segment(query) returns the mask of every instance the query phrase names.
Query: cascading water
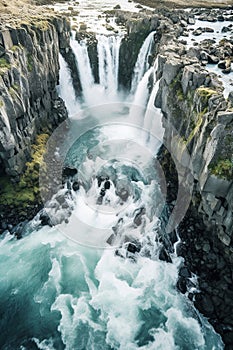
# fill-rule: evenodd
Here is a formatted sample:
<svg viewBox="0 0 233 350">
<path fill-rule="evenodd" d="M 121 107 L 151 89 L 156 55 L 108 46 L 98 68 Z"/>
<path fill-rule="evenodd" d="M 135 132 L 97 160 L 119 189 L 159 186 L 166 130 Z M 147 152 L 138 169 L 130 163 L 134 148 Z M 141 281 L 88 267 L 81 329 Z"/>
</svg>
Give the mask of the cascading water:
<svg viewBox="0 0 233 350">
<path fill-rule="evenodd" d="M 135 65 L 131 86 L 131 93 L 134 94 L 140 81 L 145 73 L 148 69 L 149 68 L 149 64 L 148 60 L 153 46 L 154 41 L 155 31 L 152 31 L 145 40 L 139 52 L 139 54 Z"/>
<path fill-rule="evenodd" d="M 106 94 L 116 94 L 118 89 L 118 80 L 119 58 L 119 53 L 121 40 L 121 36 L 111 36 L 99 35 L 97 37 L 98 43 L 97 47 L 98 53 L 99 73 L 100 85 L 106 90 Z"/>
<path fill-rule="evenodd" d="M 71 39 L 71 47 L 76 58 L 76 62 L 80 77 L 82 87 L 83 103 L 87 106 L 99 105 L 104 100 L 107 102 L 115 102 L 119 100 L 118 91 L 118 81 L 119 59 L 119 53 L 121 40 L 121 36 L 112 35 L 108 36 L 100 35 L 96 35 L 97 43 L 98 60 L 99 74 L 99 84 L 95 84 L 88 53 L 87 42 L 83 40 L 79 42 L 74 39 Z"/>
<path fill-rule="evenodd" d="M 138 115 L 142 119 L 133 124 L 134 111 L 125 109 L 123 114 L 122 104 L 105 105 L 109 87 L 105 84 L 113 77 L 111 88 L 117 89 L 117 56 L 119 41 L 108 38 L 99 37 L 99 50 L 102 54 L 101 58 L 100 81 L 104 90 L 102 103 L 104 107 L 92 108 L 86 111 L 87 118 L 82 121 L 88 131 L 84 132 L 80 131 L 80 137 L 73 143 L 66 156 L 66 163 L 79 168 L 80 189 L 76 192 L 70 188 L 74 209 L 68 223 L 64 222 L 52 228 L 39 226 L 38 217 L 26 227 L 23 239 L 18 240 L 6 233 L 1 239 L 0 273 L 1 319 L 0 347 L 4 350 L 31 350 L 35 349 L 60 350 L 111 350 L 115 349 L 128 350 L 178 350 L 187 349 L 210 350 L 224 349 L 221 340 L 209 324 L 193 307 L 190 301 L 176 290 L 178 268 L 183 260 L 171 254 L 172 263 L 158 260 L 158 254 L 162 244 L 157 240 L 158 217 L 164 202 L 164 195 L 158 182 L 158 175 L 154 163 L 154 156 L 160 144 L 153 145 L 153 151 L 147 144 L 148 129 L 162 120 L 152 105 L 158 87 L 155 82 L 149 99 L 148 80 L 152 72 L 149 71 L 141 87 L 143 91 L 140 103 L 142 112 Z M 72 41 L 72 48 L 76 56 L 79 69 L 85 102 L 90 101 L 95 86 L 91 72 L 85 44 Z M 66 101 L 68 107 L 74 99 L 71 92 Z M 58 205 L 55 198 L 51 206 L 51 211 L 55 212 L 54 206 Z M 157 121 L 150 122 L 156 115 Z M 136 126 L 144 126 L 144 131 Z M 115 115 L 112 123 L 111 113 Z M 67 207 L 62 205 L 61 212 Z"/>
<path fill-rule="evenodd" d="M 82 90 L 84 101 L 90 104 L 92 100 L 92 88 L 94 84 L 94 78 L 92 72 L 86 44 L 85 40 L 81 41 L 80 43 L 74 39 L 71 39 L 70 44 L 76 58 L 76 62 L 80 77 L 81 84 L 82 86 Z"/>
<path fill-rule="evenodd" d="M 60 97 L 65 101 L 66 105 L 66 107 L 70 116 L 77 113 L 80 109 L 80 105 L 76 98 L 74 87 L 73 87 L 71 75 L 69 70 L 68 65 L 60 53 L 59 58 L 60 69 L 59 78 L 59 89 L 58 87 Z"/>
<path fill-rule="evenodd" d="M 130 113 L 133 118 L 138 118 L 142 119 L 142 113 L 144 114 L 145 112 L 150 90 L 149 89 L 149 81 L 152 75 L 153 75 L 154 69 L 152 66 L 150 69 L 148 69 L 142 78 L 137 87 L 134 97 L 132 105 L 130 109 Z M 142 109 L 137 107 L 145 107 Z"/>
</svg>

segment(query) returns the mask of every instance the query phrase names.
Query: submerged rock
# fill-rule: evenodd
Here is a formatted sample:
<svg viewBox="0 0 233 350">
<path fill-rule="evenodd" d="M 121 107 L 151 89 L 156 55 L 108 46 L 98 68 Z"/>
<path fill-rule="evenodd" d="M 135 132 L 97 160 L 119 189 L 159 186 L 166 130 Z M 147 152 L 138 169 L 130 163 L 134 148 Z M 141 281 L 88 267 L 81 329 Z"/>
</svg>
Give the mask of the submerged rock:
<svg viewBox="0 0 233 350">
<path fill-rule="evenodd" d="M 63 176 L 66 177 L 71 177 L 75 176 L 78 172 L 78 170 L 74 167 L 68 166 L 64 168 L 63 171 Z"/>
<path fill-rule="evenodd" d="M 160 256 L 158 256 L 160 260 L 165 261 L 169 263 L 172 263 L 172 260 L 169 254 L 165 248 L 163 246 L 160 250 L 159 255 Z"/>
<path fill-rule="evenodd" d="M 75 191 L 78 191 L 80 189 L 80 185 L 79 182 L 75 181 L 72 185 L 72 189 Z"/>
<path fill-rule="evenodd" d="M 45 211 L 47 210 L 43 210 L 39 217 L 40 221 L 41 221 L 41 225 L 44 226 L 48 225 L 48 226 L 52 227 L 53 225 L 51 221 L 51 219 L 47 212 Z"/>
</svg>

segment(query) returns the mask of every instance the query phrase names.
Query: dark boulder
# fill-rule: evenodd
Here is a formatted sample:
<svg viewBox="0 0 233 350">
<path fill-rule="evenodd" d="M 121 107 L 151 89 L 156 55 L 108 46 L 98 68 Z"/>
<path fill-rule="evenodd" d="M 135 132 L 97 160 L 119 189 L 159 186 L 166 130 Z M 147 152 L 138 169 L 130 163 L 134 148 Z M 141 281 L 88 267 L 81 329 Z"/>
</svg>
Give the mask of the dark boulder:
<svg viewBox="0 0 233 350">
<path fill-rule="evenodd" d="M 100 187 L 102 182 L 104 181 L 104 178 L 101 176 L 97 176 L 97 179 L 98 187 Z"/>
<path fill-rule="evenodd" d="M 104 184 L 104 188 L 105 190 L 110 189 L 111 184 L 109 180 L 106 180 Z"/>
<path fill-rule="evenodd" d="M 100 205 L 103 203 L 103 197 L 101 196 L 99 196 L 97 200 L 97 204 Z"/>
<path fill-rule="evenodd" d="M 220 61 L 218 64 L 218 68 L 222 69 L 226 69 L 226 62 L 224 61 Z"/>
<path fill-rule="evenodd" d="M 217 16 L 217 21 L 222 22 L 225 20 L 224 16 L 220 15 Z"/>
<path fill-rule="evenodd" d="M 64 194 L 58 194 L 55 198 L 57 202 L 61 205 L 63 205 L 65 201 L 66 201 L 65 196 Z"/>
<path fill-rule="evenodd" d="M 75 181 L 72 186 L 72 188 L 74 191 L 78 191 L 80 189 L 80 185 L 79 182 Z"/>
<path fill-rule="evenodd" d="M 5 49 L 0 43 L 0 57 L 4 56 L 5 54 Z"/>
<path fill-rule="evenodd" d="M 232 107 L 233 105 L 233 91 L 231 91 L 228 96 L 228 100 L 230 101 Z"/>
<path fill-rule="evenodd" d="M 212 28 L 207 27 L 203 29 L 205 30 L 204 31 L 209 33 L 213 33 L 214 31 L 214 29 Z"/>
<path fill-rule="evenodd" d="M 51 227 L 53 226 L 51 220 L 51 219 L 47 212 L 45 210 L 40 214 L 40 218 L 39 216 L 41 223 L 42 226 L 47 226 L 47 225 Z"/>
<path fill-rule="evenodd" d="M 181 269 L 179 271 L 179 276 L 186 278 L 190 278 L 191 277 L 191 273 L 187 267 L 181 267 Z"/>
<path fill-rule="evenodd" d="M 198 29 L 194 30 L 192 34 L 195 36 L 198 36 L 202 34 L 202 28 L 196 28 Z"/>
<path fill-rule="evenodd" d="M 19 239 L 22 238 L 23 234 L 24 231 L 26 226 L 28 223 L 28 221 L 26 220 L 13 227 L 13 228 L 10 232 L 11 234 L 16 236 L 18 240 Z"/>
<path fill-rule="evenodd" d="M 225 74 L 229 74 L 231 71 L 231 67 L 229 67 L 227 68 L 222 70 L 223 73 Z"/>
<path fill-rule="evenodd" d="M 230 31 L 232 30 L 228 27 L 224 26 L 221 31 L 223 33 L 225 33 Z"/>
<path fill-rule="evenodd" d="M 216 56 L 212 55 L 208 55 L 208 63 L 211 64 L 217 64 L 219 62 L 219 58 Z"/>
<path fill-rule="evenodd" d="M 145 208 L 140 208 L 139 211 L 135 216 L 133 221 L 136 226 L 140 226 L 142 222 L 142 215 L 146 214 L 145 213 Z"/>
<path fill-rule="evenodd" d="M 195 24 L 195 19 L 193 17 L 189 17 L 188 20 L 188 24 L 193 25 Z"/>
<path fill-rule="evenodd" d="M 129 191 L 127 189 L 123 188 L 121 189 L 116 191 L 116 195 L 118 195 L 123 201 L 127 201 L 127 200 L 129 196 Z"/>
<path fill-rule="evenodd" d="M 165 261 L 171 263 L 172 263 L 172 260 L 169 254 L 165 248 L 163 246 L 160 250 L 159 255 L 159 259 L 163 261 Z"/>
<path fill-rule="evenodd" d="M 104 197 L 106 192 L 105 193 L 105 189 L 103 187 L 100 192 L 100 196 Z"/>
<path fill-rule="evenodd" d="M 183 277 L 179 276 L 177 283 L 177 287 L 179 291 L 183 294 L 185 294 L 187 292 L 186 279 Z"/>
<path fill-rule="evenodd" d="M 130 242 L 131 243 L 128 243 L 127 247 L 127 251 L 134 254 L 138 252 L 140 252 L 141 247 L 140 246 Z"/>
<path fill-rule="evenodd" d="M 203 293 L 199 293 L 195 295 L 195 297 L 194 304 L 197 309 L 208 317 L 209 317 L 213 316 L 214 310 L 214 306 L 210 296 L 209 297 L 206 293 L 205 296 Z"/>
<path fill-rule="evenodd" d="M 72 177 L 76 175 L 78 171 L 76 168 L 72 167 L 65 167 L 63 170 L 63 177 Z"/>
<path fill-rule="evenodd" d="M 113 245 L 116 237 L 116 236 L 113 232 L 113 235 L 112 233 L 106 241 L 106 243 L 110 244 L 108 245 Z"/>
</svg>

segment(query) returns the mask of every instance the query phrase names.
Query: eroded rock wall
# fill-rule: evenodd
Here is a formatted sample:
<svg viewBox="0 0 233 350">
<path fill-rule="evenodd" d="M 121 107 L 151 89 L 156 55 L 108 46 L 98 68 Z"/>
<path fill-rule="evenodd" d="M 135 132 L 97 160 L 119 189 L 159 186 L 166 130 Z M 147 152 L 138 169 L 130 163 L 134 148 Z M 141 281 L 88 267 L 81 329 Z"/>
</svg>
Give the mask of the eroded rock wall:
<svg viewBox="0 0 233 350">
<path fill-rule="evenodd" d="M 1 171 L 11 176 L 18 176 L 23 172 L 26 162 L 30 157 L 31 146 L 35 139 L 35 136 L 45 129 L 52 131 L 54 127 L 67 117 L 67 115 L 63 101 L 59 98 L 56 90 L 56 86 L 58 82 L 59 70 L 58 55 L 60 49 L 65 49 L 69 44 L 70 25 L 64 18 L 54 18 L 33 24 L 27 23 L 23 23 L 19 26 L 15 28 L 4 29 L 0 33 L 1 56 L 0 61 L 0 155 Z"/>
<path fill-rule="evenodd" d="M 198 275 L 200 292 L 195 295 L 189 294 L 195 305 L 211 322 L 222 336 L 227 349 L 231 349 L 233 341 L 233 187 L 232 165 L 233 145 L 233 118 L 232 105 L 223 97 L 222 88 L 216 76 L 209 73 L 192 54 L 187 48 L 174 38 L 169 38 L 169 34 L 163 33 L 158 52 L 158 69 L 157 74 L 160 81 L 159 91 L 155 103 L 156 107 L 161 107 L 164 115 L 163 122 L 165 128 L 164 143 L 171 152 L 168 158 L 164 153 L 163 166 L 170 167 L 171 162 L 181 162 L 187 170 L 193 177 L 193 189 L 191 202 L 188 210 L 178 229 L 182 242 L 178 247 L 178 254 L 183 256 L 190 270 Z M 182 185 L 186 186 L 187 171 L 183 176 Z M 170 183 L 172 184 L 172 174 L 170 174 Z M 184 286 L 183 292 L 187 291 Z"/>
</svg>

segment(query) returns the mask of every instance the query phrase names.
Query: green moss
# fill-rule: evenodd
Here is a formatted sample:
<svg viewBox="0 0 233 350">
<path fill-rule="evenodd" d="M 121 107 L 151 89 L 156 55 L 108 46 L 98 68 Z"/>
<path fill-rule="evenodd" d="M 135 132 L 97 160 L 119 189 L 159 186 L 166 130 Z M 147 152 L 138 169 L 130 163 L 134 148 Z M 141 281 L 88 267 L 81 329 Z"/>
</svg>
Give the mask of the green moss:
<svg viewBox="0 0 233 350">
<path fill-rule="evenodd" d="M 0 100 L 0 108 L 2 108 L 4 104 L 2 100 Z"/>
<path fill-rule="evenodd" d="M 28 54 L 27 57 L 27 67 L 29 72 L 30 72 L 34 69 L 33 68 L 34 63 L 32 55 Z"/>
<path fill-rule="evenodd" d="M 208 101 L 211 96 L 219 94 L 218 93 L 218 92 L 210 88 L 206 87 L 199 87 L 196 91 L 197 95 L 200 97 L 202 106 L 204 108 L 208 106 Z"/>
<path fill-rule="evenodd" d="M 39 193 L 39 173 L 40 167 L 44 166 L 43 156 L 45 152 L 46 148 L 46 144 L 49 137 L 48 133 L 37 136 L 35 144 L 32 146 L 31 161 L 26 164 L 26 169 L 22 176 L 20 177 L 20 181 L 17 183 L 12 183 L 8 175 L 0 178 L 0 189 L 1 187 L 0 205 L 5 205 L 17 207 L 21 210 L 26 207 L 34 204 L 40 202 Z"/>
<path fill-rule="evenodd" d="M 8 69 L 10 69 L 11 66 L 10 65 L 8 61 L 4 58 L 0 58 L 0 75 L 5 73 Z"/>
<path fill-rule="evenodd" d="M 9 88 L 9 92 L 12 98 L 15 98 L 17 94 L 17 93 L 20 89 L 20 86 L 16 84 L 14 84 Z"/>
<path fill-rule="evenodd" d="M 204 110 L 196 115 L 195 122 L 192 123 L 192 129 L 187 139 L 186 141 L 185 139 L 185 144 L 188 145 L 199 131 L 201 126 L 202 126 L 203 121 L 203 117 L 206 112 L 207 114 L 207 109 L 204 109 Z"/>
<path fill-rule="evenodd" d="M 184 100 L 184 96 L 182 88 L 179 88 L 177 91 L 177 97 L 179 101 L 183 101 Z"/>
<path fill-rule="evenodd" d="M 49 29 L 49 22 L 46 20 L 39 20 L 34 23 L 35 27 L 39 28 L 40 30 L 45 31 Z"/>
<path fill-rule="evenodd" d="M 18 51 L 20 48 L 18 45 L 13 45 L 15 46 L 12 46 L 10 50 L 14 52 Z"/>
<path fill-rule="evenodd" d="M 195 91 L 197 92 L 199 96 L 204 97 L 208 97 L 208 98 L 215 94 L 216 94 L 218 93 L 214 90 L 210 88 L 206 87 L 200 87 Z"/>
<path fill-rule="evenodd" d="M 191 109 L 193 107 L 194 93 L 196 93 L 192 90 L 188 90 L 186 97 L 187 103 L 188 103 L 188 107 Z"/>
<path fill-rule="evenodd" d="M 211 173 L 212 174 L 220 178 L 222 178 L 230 181 L 231 180 L 233 179 L 233 164 L 232 160 L 228 159 L 221 159 L 209 166 Z"/>
</svg>

